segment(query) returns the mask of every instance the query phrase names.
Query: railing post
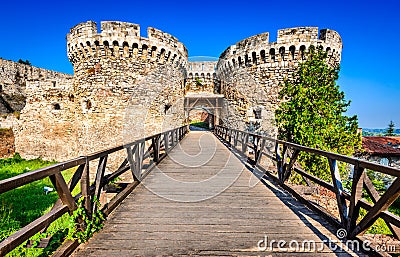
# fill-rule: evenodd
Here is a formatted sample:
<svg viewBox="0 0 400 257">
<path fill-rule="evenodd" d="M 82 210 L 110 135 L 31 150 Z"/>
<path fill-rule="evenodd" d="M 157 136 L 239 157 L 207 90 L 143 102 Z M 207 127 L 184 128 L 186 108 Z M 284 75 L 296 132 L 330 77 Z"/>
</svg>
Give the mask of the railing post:
<svg viewBox="0 0 400 257">
<path fill-rule="evenodd" d="M 336 194 L 337 203 L 341 220 L 342 225 L 346 228 L 347 228 L 348 218 L 348 212 L 347 208 L 346 201 L 343 195 L 343 187 L 337 163 L 338 162 L 334 159 L 328 158 L 333 184 L 335 188 Z"/>
<path fill-rule="evenodd" d="M 277 160 L 277 165 L 278 177 L 282 184 L 283 183 L 285 182 L 284 177 L 285 170 L 286 164 L 285 164 L 287 156 L 287 147 L 284 143 L 283 146 L 282 152 L 280 155 L 279 150 L 279 146 L 278 142 L 276 142 L 275 149 Z"/>
<path fill-rule="evenodd" d="M 261 140 L 261 144 L 258 152 L 256 153 L 255 158 L 255 165 L 257 166 L 259 163 L 261 159 L 263 151 L 265 146 L 266 141 L 267 140 L 263 139 Z"/>
<path fill-rule="evenodd" d="M 136 161 L 137 163 L 136 154 L 136 153 L 140 143 L 136 143 L 133 147 L 129 146 L 126 148 L 127 152 L 127 157 L 130 167 L 133 178 L 136 181 L 140 181 L 140 179 L 137 173 L 137 166 L 135 162 Z"/>
<path fill-rule="evenodd" d="M 357 220 L 359 216 L 360 207 L 358 204 L 359 201 L 362 197 L 362 193 L 365 173 L 364 172 L 364 168 L 363 168 L 359 166 L 359 162 L 357 162 L 354 166 L 354 168 L 352 182 L 351 196 L 350 200 L 348 218 L 347 230 L 350 234 L 353 231 L 356 225 Z"/>
<path fill-rule="evenodd" d="M 89 170 L 90 172 L 89 161 L 87 157 L 86 156 L 86 161 L 84 169 L 82 174 L 81 181 L 81 191 L 84 201 L 84 207 L 89 214 L 91 214 L 91 210 L 92 210 L 91 206 L 90 191 L 90 181 Z"/>
<path fill-rule="evenodd" d="M 249 134 L 246 132 L 242 132 L 242 153 L 245 154 L 247 150 L 247 145 L 249 138 Z"/>
<path fill-rule="evenodd" d="M 95 184 L 95 189 L 94 198 L 95 196 L 97 200 L 100 200 L 100 195 L 102 187 L 102 182 L 104 175 L 106 167 L 107 159 L 108 155 L 104 155 L 106 156 L 100 157 L 97 171 L 96 175 Z M 97 209 L 97 204 L 95 203 L 93 203 L 92 208 L 92 213 L 95 213 Z"/>
<path fill-rule="evenodd" d="M 154 155 L 153 161 L 157 163 L 159 162 L 160 143 L 160 139 L 161 135 L 159 135 L 157 136 L 152 138 L 153 151 Z"/>
<path fill-rule="evenodd" d="M 169 132 L 167 131 L 165 132 L 164 133 L 164 143 L 165 153 L 167 153 L 169 148 L 169 134 L 168 136 Z"/>
</svg>

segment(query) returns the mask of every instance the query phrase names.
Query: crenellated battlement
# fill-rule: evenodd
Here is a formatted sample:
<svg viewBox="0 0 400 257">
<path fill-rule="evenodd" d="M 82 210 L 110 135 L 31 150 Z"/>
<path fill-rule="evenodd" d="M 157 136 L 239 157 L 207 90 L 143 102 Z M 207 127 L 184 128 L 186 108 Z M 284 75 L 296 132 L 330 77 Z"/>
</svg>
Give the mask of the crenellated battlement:
<svg viewBox="0 0 400 257">
<path fill-rule="evenodd" d="M 167 63 L 185 67 L 187 63 L 188 52 L 185 46 L 176 38 L 169 34 L 154 28 L 148 27 L 148 38 L 140 37 L 140 25 L 131 23 L 115 21 L 105 21 L 101 22 L 101 31 L 97 32 L 97 24 L 91 20 L 77 25 L 70 29 L 70 33 L 67 36 L 67 48 L 68 58 L 74 66 L 75 73 L 79 72 L 80 68 L 88 69 L 85 65 L 78 65 L 79 63 L 87 61 L 94 58 L 103 58 L 107 57 L 129 59 L 152 62 L 163 64 Z"/>
<path fill-rule="evenodd" d="M 294 66 L 305 59 L 307 52 L 310 46 L 321 47 L 329 52 L 328 56 L 330 64 L 339 63 L 341 58 L 342 42 L 340 35 L 335 31 L 326 29 L 322 29 L 318 36 L 318 27 L 297 27 L 278 30 L 277 42 L 269 42 L 269 33 L 264 33 L 247 38 L 227 48 L 221 55 L 218 64 L 218 69 L 219 73 L 225 73 L 235 68 L 243 67 L 262 66 L 275 67 L 279 66 L 281 67 Z"/>
</svg>

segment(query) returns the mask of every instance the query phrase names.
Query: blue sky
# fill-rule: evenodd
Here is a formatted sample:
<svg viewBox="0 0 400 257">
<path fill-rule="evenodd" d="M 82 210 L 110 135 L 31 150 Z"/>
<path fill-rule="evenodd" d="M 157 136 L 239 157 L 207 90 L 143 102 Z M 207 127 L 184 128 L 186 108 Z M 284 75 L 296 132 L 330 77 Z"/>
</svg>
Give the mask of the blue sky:
<svg viewBox="0 0 400 257">
<path fill-rule="evenodd" d="M 72 74 L 72 67 L 67 58 L 65 37 L 71 27 L 83 21 L 119 20 L 140 24 L 144 37 L 148 26 L 157 28 L 176 36 L 189 49 L 189 56 L 205 55 L 218 57 L 228 46 L 252 35 L 269 31 L 271 42 L 276 40 L 277 29 L 300 26 L 317 26 L 321 28 L 328 28 L 338 31 L 342 37 L 344 46 L 339 84 L 347 97 L 352 103 L 348 113 L 358 115 L 360 127 L 377 128 L 385 128 L 391 119 L 395 122 L 396 127 L 400 127 L 400 87 L 399 78 L 400 72 L 399 49 L 400 35 L 399 2 L 395 0 L 387 1 L 351 1 L 268 1 L 217 1 L 201 0 L 195 1 L 105 1 L 101 0 L 93 1 L 29 1 L 24 0 L 16 2 L 10 1 L 2 3 L 0 53 L 0 57 L 13 60 L 27 59 L 36 66 Z"/>
</svg>

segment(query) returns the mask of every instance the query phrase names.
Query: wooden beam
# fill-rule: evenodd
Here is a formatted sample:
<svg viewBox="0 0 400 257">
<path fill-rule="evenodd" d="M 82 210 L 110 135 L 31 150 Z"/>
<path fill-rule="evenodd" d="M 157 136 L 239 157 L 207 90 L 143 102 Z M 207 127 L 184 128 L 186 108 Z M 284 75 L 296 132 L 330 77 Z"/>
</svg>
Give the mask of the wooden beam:
<svg viewBox="0 0 400 257">
<path fill-rule="evenodd" d="M 126 148 L 127 152 L 127 157 L 130 167 L 133 178 L 135 181 L 139 181 L 139 179 L 136 175 L 136 167 L 133 153 L 136 152 L 138 145 L 139 144 L 137 144 L 133 146 L 133 150 L 131 145 Z"/>
<path fill-rule="evenodd" d="M 380 196 L 378 192 L 375 188 L 372 182 L 366 173 L 363 180 L 364 184 L 364 187 L 371 198 L 374 204 L 375 203 L 379 200 Z M 383 218 L 383 219 L 392 233 L 395 238 L 398 239 L 400 238 L 400 229 L 399 227 L 395 225 L 390 223 L 387 219 Z"/>
<path fill-rule="evenodd" d="M 16 188 L 47 177 L 55 174 L 59 172 L 85 163 L 85 157 L 80 157 L 75 159 L 63 162 L 46 167 L 36 170 L 28 172 L 6 179 L 0 181 L 0 194 Z"/>
<path fill-rule="evenodd" d="M 40 231 L 44 228 L 49 226 L 53 222 L 64 214 L 68 212 L 68 208 L 66 205 L 62 205 L 53 209 L 49 212 L 40 217 L 27 225 L 2 241 L 0 243 L 0 257 L 5 255 L 21 244 Z"/>
<path fill-rule="evenodd" d="M 300 152 L 299 150 L 295 149 L 291 157 L 290 156 L 290 160 L 289 164 L 286 167 L 284 171 L 283 177 L 283 181 L 287 181 L 288 180 L 290 176 L 294 165 Z"/>
<path fill-rule="evenodd" d="M 102 184 L 106 167 L 108 155 L 105 156 L 101 157 L 100 158 L 96 174 L 95 185 L 95 189 L 94 196 L 96 200 L 100 200 L 100 196 L 102 188 Z M 92 213 L 95 213 L 97 210 L 97 204 L 94 202 L 92 206 Z"/>
<path fill-rule="evenodd" d="M 358 202 L 362 199 L 362 194 L 364 177 L 365 175 L 364 168 L 360 167 L 358 162 L 354 167 L 353 173 L 352 186 L 349 207 L 349 211 L 348 216 L 349 218 L 347 226 L 347 231 L 351 231 L 354 230 L 357 221 L 359 216 L 359 212 L 360 210 Z"/>
<path fill-rule="evenodd" d="M 336 159 L 328 158 L 329 165 L 331 173 L 332 180 L 335 191 L 337 202 L 339 212 L 341 220 L 342 225 L 346 228 L 347 228 L 348 218 L 348 212 L 347 208 L 346 201 L 343 196 L 343 187 L 337 163 Z"/>
<path fill-rule="evenodd" d="M 58 195 L 64 205 L 68 206 L 70 213 L 72 213 L 77 207 L 77 206 L 73 197 L 61 173 L 60 172 L 50 176 L 50 179 L 57 192 Z"/>
<path fill-rule="evenodd" d="M 81 182 L 81 192 L 84 199 L 84 207 L 89 214 L 90 216 L 92 208 L 91 207 L 90 189 L 90 185 L 89 166 L 89 161 L 90 160 L 86 159 L 86 163 L 84 169 L 83 173 L 82 171 Z"/>
<path fill-rule="evenodd" d="M 69 191 L 72 192 L 78 183 L 81 178 L 83 172 L 85 168 L 85 164 L 81 164 L 77 169 L 68 184 L 69 188 Z"/>
<path fill-rule="evenodd" d="M 379 218 L 380 213 L 387 210 L 392 203 L 399 197 L 400 193 L 400 178 L 397 178 L 387 190 L 379 199 L 376 203 L 369 211 L 359 223 L 353 231 L 351 235 L 353 237 L 357 235 L 365 232 L 369 227 L 373 225 L 375 221 Z"/>
</svg>

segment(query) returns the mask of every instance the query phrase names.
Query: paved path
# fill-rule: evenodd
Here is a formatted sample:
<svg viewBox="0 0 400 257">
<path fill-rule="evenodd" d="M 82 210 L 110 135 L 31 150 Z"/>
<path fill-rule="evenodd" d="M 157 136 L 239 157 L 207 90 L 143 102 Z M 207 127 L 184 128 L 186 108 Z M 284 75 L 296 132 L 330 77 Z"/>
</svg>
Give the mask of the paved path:
<svg viewBox="0 0 400 257">
<path fill-rule="evenodd" d="M 298 202 L 287 193 L 266 179 L 260 181 L 242 164 L 241 160 L 234 155 L 211 132 L 195 131 L 189 133 L 183 141 L 151 173 L 121 204 L 109 217 L 102 231 L 98 233 L 86 244 L 81 246 L 73 255 L 78 256 L 248 256 L 363 256 L 343 249 L 339 246 L 331 244 L 338 248 L 333 252 L 325 241 L 338 240 L 335 235 L 336 231 L 324 220 Z M 280 250 L 272 240 L 298 241 L 299 245 L 297 253 L 291 252 L 288 243 Z M 320 251 L 317 253 L 301 246 L 304 240 L 314 240 Z M 264 241 L 268 241 L 267 246 L 273 245 L 274 249 L 265 249 Z M 293 241 L 292 246 L 297 247 Z"/>
</svg>

